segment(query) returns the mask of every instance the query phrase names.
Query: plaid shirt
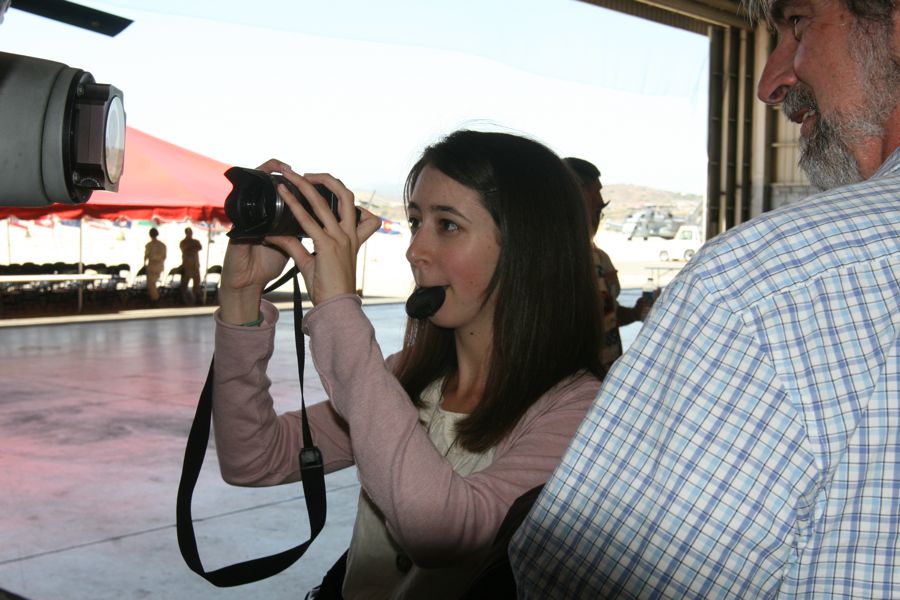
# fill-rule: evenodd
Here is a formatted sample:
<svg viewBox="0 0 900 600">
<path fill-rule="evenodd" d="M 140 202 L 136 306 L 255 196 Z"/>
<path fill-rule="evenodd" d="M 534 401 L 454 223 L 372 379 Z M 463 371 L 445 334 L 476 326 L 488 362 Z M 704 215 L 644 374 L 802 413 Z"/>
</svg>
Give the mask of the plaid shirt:
<svg viewBox="0 0 900 600">
<path fill-rule="evenodd" d="M 821 194 L 801 203 L 760 217 L 709 242 L 663 293 L 634 344 L 613 368 L 559 466 L 509 547 L 521 598 L 900 598 L 900 264 L 900 150 L 896 150 L 870 180 Z"/>
</svg>

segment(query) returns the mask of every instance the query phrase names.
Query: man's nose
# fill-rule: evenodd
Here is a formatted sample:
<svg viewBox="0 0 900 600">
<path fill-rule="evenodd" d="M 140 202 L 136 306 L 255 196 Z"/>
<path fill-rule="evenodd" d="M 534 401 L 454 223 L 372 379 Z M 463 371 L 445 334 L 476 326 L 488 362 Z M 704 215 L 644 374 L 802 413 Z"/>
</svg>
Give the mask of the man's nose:
<svg viewBox="0 0 900 600">
<path fill-rule="evenodd" d="M 793 59 L 796 42 L 792 39 L 784 39 L 779 42 L 768 59 L 759 82 L 757 93 L 760 100 L 771 105 L 777 105 L 782 103 L 789 89 L 798 82 L 793 63 Z"/>
</svg>

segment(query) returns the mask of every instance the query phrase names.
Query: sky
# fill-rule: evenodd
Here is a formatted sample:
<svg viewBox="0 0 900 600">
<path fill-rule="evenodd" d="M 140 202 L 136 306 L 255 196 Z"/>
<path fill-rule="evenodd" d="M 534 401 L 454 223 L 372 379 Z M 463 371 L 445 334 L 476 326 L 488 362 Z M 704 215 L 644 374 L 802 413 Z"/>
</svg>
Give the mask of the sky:
<svg viewBox="0 0 900 600">
<path fill-rule="evenodd" d="M 255 166 L 274 156 L 301 172 L 331 171 L 353 189 L 395 195 L 424 146 L 460 127 L 517 132 L 541 141 L 562 156 L 581 156 L 599 165 L 605 184 L 626 183 L 703 195 L 706 184 L 708 38 L 570 0 L 332 0 L 113 0 L 81 3 L 136 20 L 114 39 L 11 9 L 0 27 L 0 51 L 51 59 L 91 72 L 97 81 L 123 89 L 128 125 L 228 164 Z"/>
</svg>

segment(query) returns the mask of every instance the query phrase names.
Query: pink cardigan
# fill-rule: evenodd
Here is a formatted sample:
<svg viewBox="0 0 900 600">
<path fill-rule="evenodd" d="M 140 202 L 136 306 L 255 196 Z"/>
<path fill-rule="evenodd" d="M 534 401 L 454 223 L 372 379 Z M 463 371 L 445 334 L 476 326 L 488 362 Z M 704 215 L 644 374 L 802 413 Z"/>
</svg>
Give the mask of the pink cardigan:
<svg viewBox="0 0 900 600">
<path fill-rule="evenodd" d="M 589 374 L 579 374 L 554 387 L 538 400 L 496 448 L 492 465 L 468 477 L 459 476 L 433 446 L 419 420 L 418 411 L 388 367 L 375 340 L 374 329 L 362 311 L 360 298 L 350 294 L 330 299 L 308 312 L 302 327 L 309 336 L 312 359 L 330 400 L 307 408 L 314 439 L 323 454 L 326 472 L 332 472 L 356 463 L 361 486 L 385 516 L 389 532 L 419 567 L 447 565 L 491 544 L 509 507 L 520 494 L 548 480 L 597 392 L 601 381 Z M 223 323 L 217 315 L 213 417 L 217 451 L 223 478 L 232 485 L 272 485 L 298 480 L 299 411 L 275 415 L 265 369 L 272 354 L 277 308 L 264 301 L 261 307 L 265 320 L 261 327 L 241 327 Z"/>
</svg>

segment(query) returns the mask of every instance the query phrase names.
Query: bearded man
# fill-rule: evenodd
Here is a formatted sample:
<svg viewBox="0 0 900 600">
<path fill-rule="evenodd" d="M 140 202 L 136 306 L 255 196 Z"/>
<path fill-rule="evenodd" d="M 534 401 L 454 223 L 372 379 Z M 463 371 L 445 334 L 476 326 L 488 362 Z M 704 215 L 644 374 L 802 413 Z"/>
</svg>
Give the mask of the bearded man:
<svg viewBox="0 0 900 600">
<path fill-rule="evenodd" d="M 767 19 L 780 38 L 760 78 L 758 96 L 801 125 L 801 167 L 823 192 L 791 206 L 761 216 L 708 242 L 659 298 L 637 340 L 612 369 L 563 460 L 513 540 L 509 552 L 521 598 L 900 598 L 900 148 L 900 21 L 898 0 L 749 0 L 750 11 Z"/>
</svg>

